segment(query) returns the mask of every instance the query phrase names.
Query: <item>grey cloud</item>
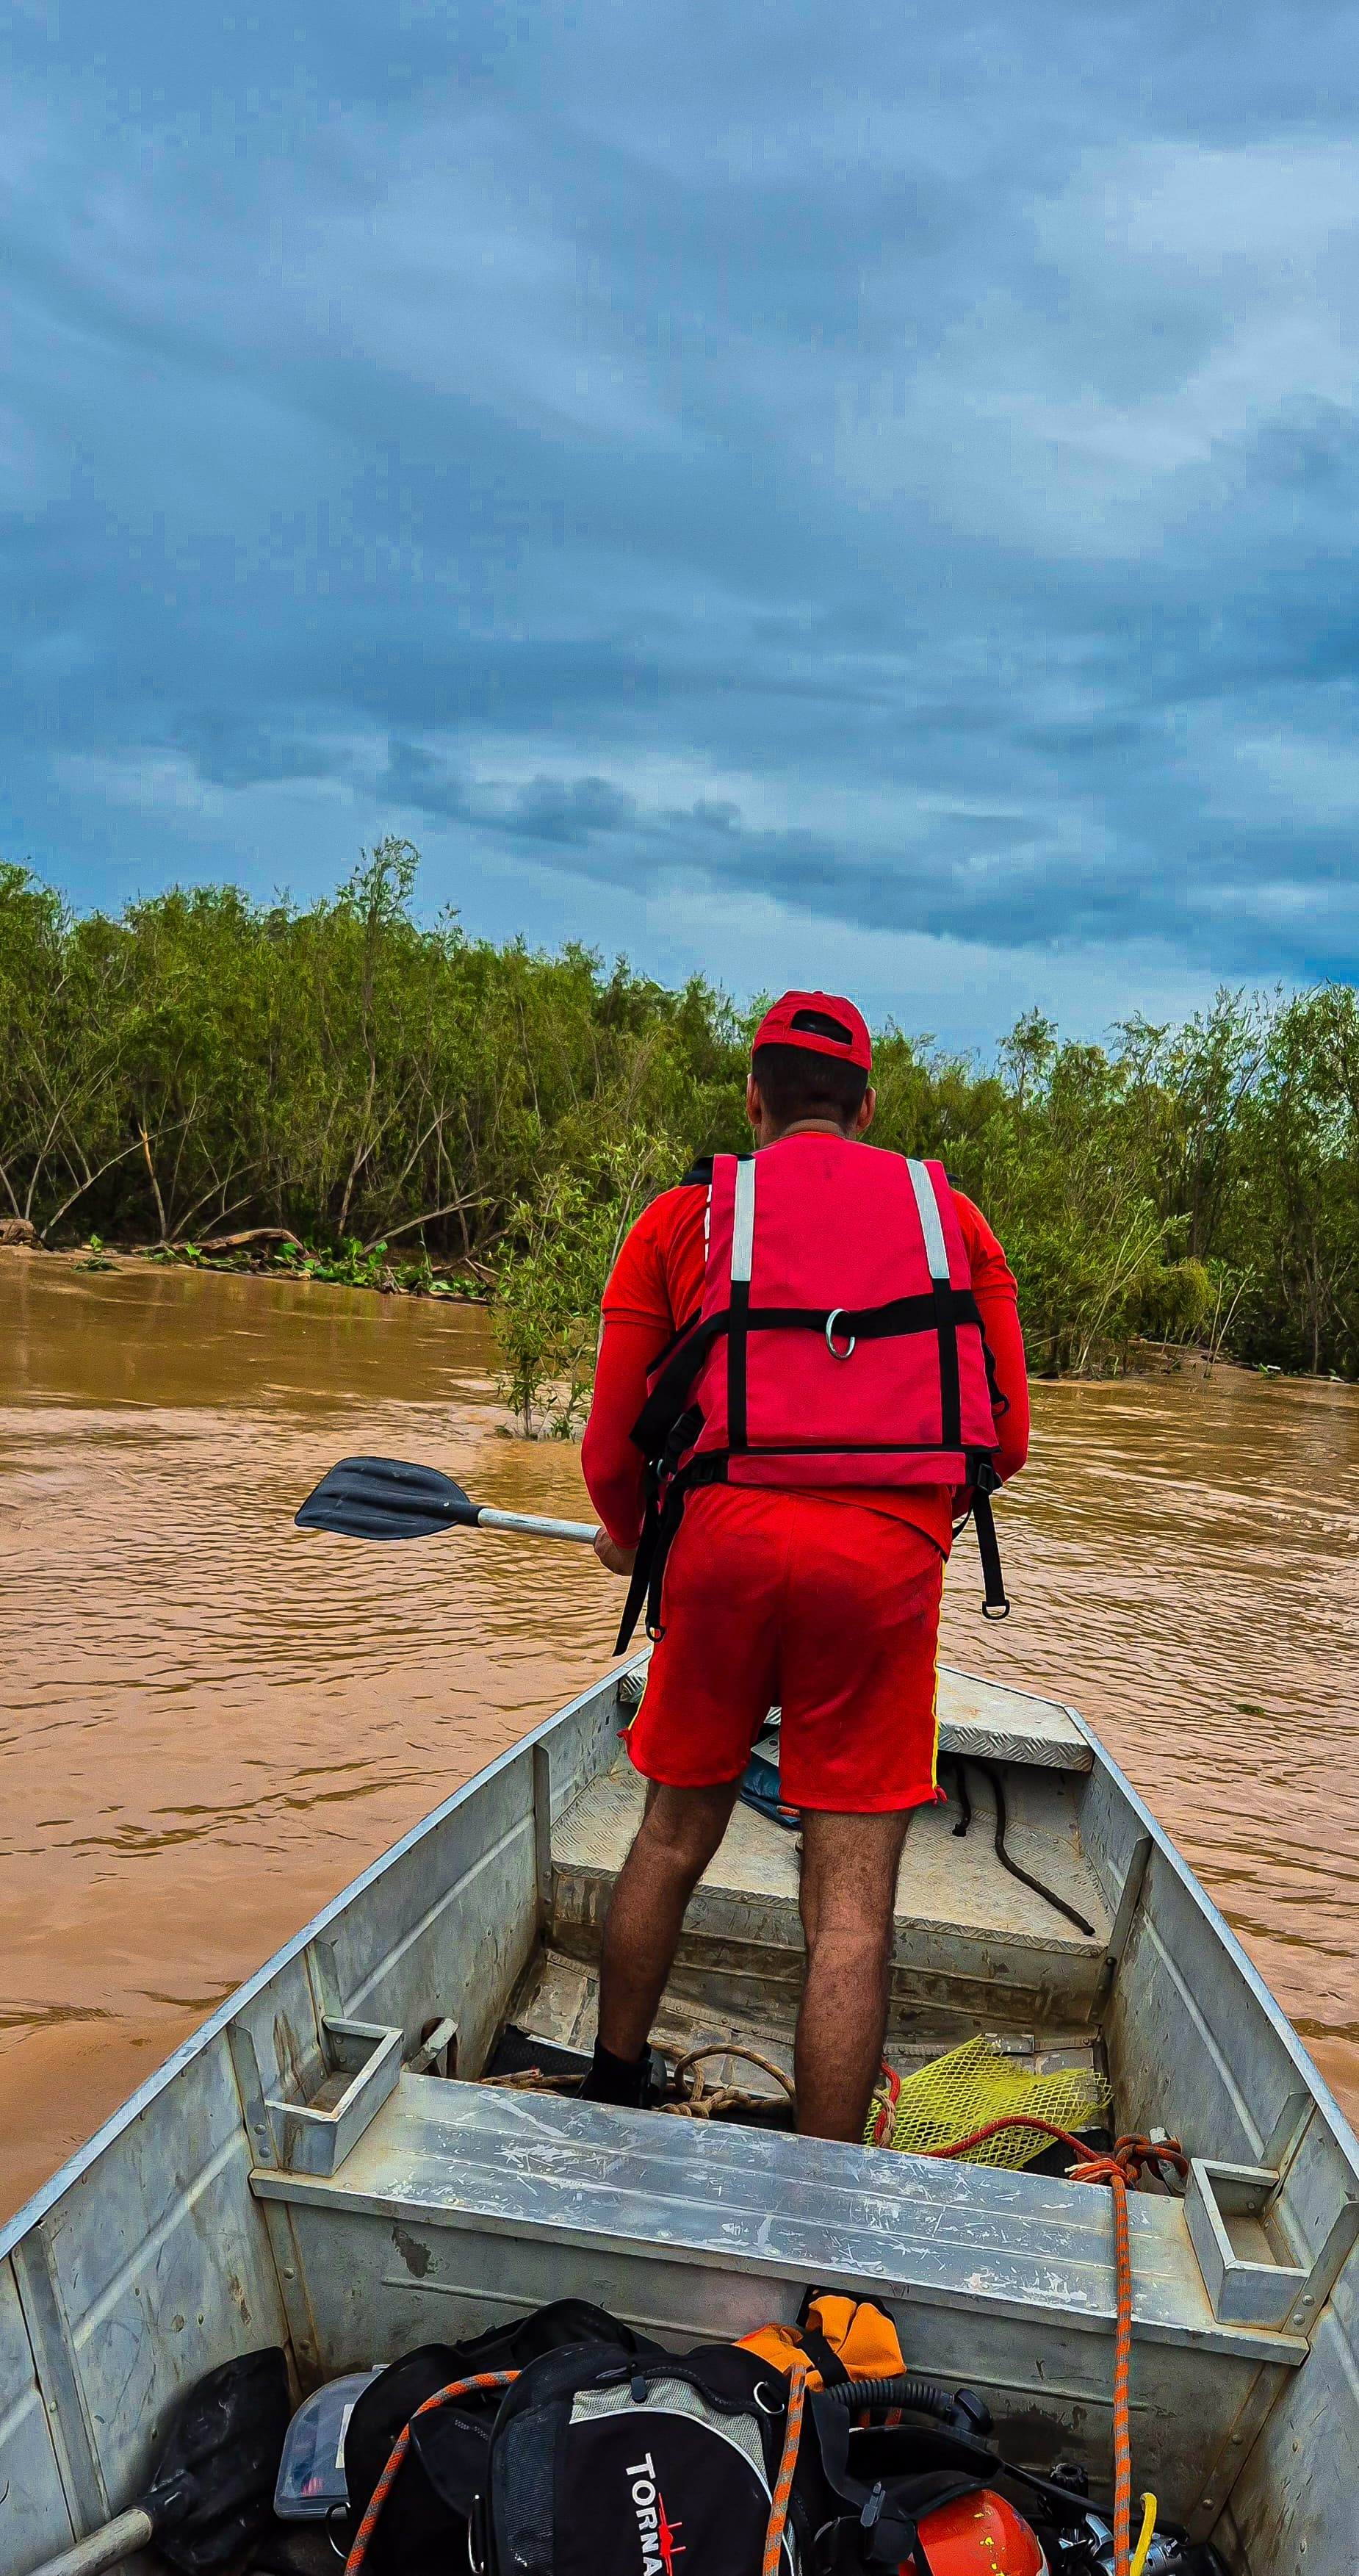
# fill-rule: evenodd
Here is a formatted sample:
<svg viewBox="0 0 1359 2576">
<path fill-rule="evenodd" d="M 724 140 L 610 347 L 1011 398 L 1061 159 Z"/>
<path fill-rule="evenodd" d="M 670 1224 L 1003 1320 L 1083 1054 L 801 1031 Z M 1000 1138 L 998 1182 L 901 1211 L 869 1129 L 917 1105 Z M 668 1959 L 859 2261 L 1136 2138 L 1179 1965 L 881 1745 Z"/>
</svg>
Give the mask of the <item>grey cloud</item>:
<svg viewBox="0 0 1359 2576">
<path fill-rule="evenodd" d="M 1359 190 L 1345 172 L 1359 107 L 1348 7 L 1243 5 L 1229 35 L 1164 0 L 1055 16 L 1036 2 L 858 22 L 819 0 L 775 44 L 754 0 L 694 11 L 416 6 L 381 24 L 351 0 L 231 28 L 127 0 L 114 49 L 92 0 L 20 25 L 3 230 L 13 300 L 0 636 L 7 678 L 6 838 L 86 895 L 126 883 L 116 819 L 91 780 L 173 751 L 217 797 L 211 842 L 186 843 L 179 807 L 141 809 L 138 848 L 162 871 L 210 862 L 271 883 L 278 869 L 231 803 L 266 783 L 376 798 L 459 853 L 518 849 L 600 895 L 620 882 L 762 892 L 812 916 L 1035 950 L 1089 937 L 1134 955 L 1150 923 L 1204 971 L 1268 975 L 1352 965 L 1355 867 L 1343 806 L 1359 655 L 1350 566 L 1359 430 L 1352 390 Z M 1250 789 L 1261 739 L 1287 747 L 1267 791 Z M 1280 906 L 1279 885 L 1317 890 L 1312 914 Z"/>
<path fill-rule="evenodd" d="M 637 813 L 636 798 L 599 777 L 586 777 L 564 784 L 541 775 L 515 791 L 501 827 L 513 835 L 578 847 L 597 834 L 616 834 L 634 823 Z"/>
</svg>

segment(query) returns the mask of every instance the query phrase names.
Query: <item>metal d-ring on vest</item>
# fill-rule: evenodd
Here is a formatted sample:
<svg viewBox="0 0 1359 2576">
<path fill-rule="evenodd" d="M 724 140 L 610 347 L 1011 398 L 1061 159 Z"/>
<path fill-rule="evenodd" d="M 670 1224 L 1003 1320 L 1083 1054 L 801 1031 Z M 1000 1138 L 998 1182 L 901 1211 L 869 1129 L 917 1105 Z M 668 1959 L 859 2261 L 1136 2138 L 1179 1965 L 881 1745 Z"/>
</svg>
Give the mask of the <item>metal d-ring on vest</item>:
<svg viewBox="0 0 1359 2576">
<path fill-rule="evenodd" d="M 856 1336 L 849 1334 L 847 1348 L 843 1350 L 837 1349 L 834 1340 L 834 1333 L 837 1320 L 846 1310 L 836 1308 L 828 1315 L 825 1327 L 825 1337 L 828 1350 L 833 1358 L 843 1361 L 851 1356 L 856 1346 Z"/>
</svg>

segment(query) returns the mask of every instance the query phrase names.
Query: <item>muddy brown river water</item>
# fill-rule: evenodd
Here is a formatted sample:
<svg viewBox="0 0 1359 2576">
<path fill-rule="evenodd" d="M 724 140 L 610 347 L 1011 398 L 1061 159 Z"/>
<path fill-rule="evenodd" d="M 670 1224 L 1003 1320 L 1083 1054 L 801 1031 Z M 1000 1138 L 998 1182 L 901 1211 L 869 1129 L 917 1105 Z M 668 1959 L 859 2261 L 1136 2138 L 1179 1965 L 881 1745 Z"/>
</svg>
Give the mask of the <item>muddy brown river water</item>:
<svg viewBox="0 0 1359 2576">
<path fill-rule="evenodd" d="M 92 1275 L 41 1256 L 0 1253 L 0 2176 L 0 2215 L 14 2208 L 204 2015 L 331 1895 L 441 1797 L 607 1664 L 620 1594 L 585 1550 L 469 1534 L 388 1549 L 296 1533 L 292 1511 L 328 1463 L 354 1449 L 426 1458 L 499 1506 L 587 1516 L 577 1450 L 504 1438 L 483 1312 L 341 1290 L 129 1267 Z M 961 1545 L 946 1586 L 945 1655 L 952 1663 L 1068 1698 L 1091 1718 L 1241 1936 L 1352 2116 L 1359 2108 L 1359 1804 L 1352 1717 L 1359 1586 L 1359 1393 L 1224 1371 L 1121 1383 L 1036 1386 L 1034 1460 L 1003 1509 L 1002 1533 L 1016 1612 L 1005 1628 L 983 1626 L 971 1539 Z"/>
</svg>

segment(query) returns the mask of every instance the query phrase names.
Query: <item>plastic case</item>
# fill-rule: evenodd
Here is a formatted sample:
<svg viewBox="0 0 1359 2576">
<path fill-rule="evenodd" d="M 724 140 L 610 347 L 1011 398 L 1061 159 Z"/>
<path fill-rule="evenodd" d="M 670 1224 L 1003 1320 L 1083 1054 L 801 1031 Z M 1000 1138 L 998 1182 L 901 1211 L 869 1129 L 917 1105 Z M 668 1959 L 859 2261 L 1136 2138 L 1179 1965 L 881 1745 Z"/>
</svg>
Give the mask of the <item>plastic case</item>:
<svg viewBox="0 0 1359 2576">
<path fill-rule="evenodd" d="M 282 2520 L 319 2519 L 347 2499 L 344 2459 L 344 2439 L 353 2406 L 365 2388 L 382 2372 L 377 2368 L 337 2378 L 314 2392 L 293 2415 L 285 2441 L 274 2496 L 274 2512 Z"/>
</svg>

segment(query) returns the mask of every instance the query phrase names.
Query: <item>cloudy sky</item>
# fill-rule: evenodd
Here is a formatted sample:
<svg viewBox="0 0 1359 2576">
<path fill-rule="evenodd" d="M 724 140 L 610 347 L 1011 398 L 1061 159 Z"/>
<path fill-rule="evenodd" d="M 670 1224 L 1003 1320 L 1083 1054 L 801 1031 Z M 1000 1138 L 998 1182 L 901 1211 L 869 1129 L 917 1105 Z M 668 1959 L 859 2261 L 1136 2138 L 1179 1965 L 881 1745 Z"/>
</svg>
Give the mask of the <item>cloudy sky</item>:
<svg viewBox="0 0 1359 2576">
<path fill-rule="evenodd" d="M 983 1046 L 1035 999 L 1090 1034 L 1136 1006 L 1165 1016 L 1230 983 L 1353 973 L 1359 960 L 1355 361 L 1359 297 L 1359 9 L 1319 0 L 1263 6 L 878 0 L 328 0 L 172 10 L 158 0 L 11 0 L 4 140 L 4 721 L 0 846 L 87 903 L 229 874 L 261 894 L 329 887 L 386 830 L 419 843 L 423 908 L 455 903 L 474 932 L 583 939 L 672 977 L 697 966 L 739 992 L 788 981 L 850 986 L 875 1013 Z"/>
</svg>

